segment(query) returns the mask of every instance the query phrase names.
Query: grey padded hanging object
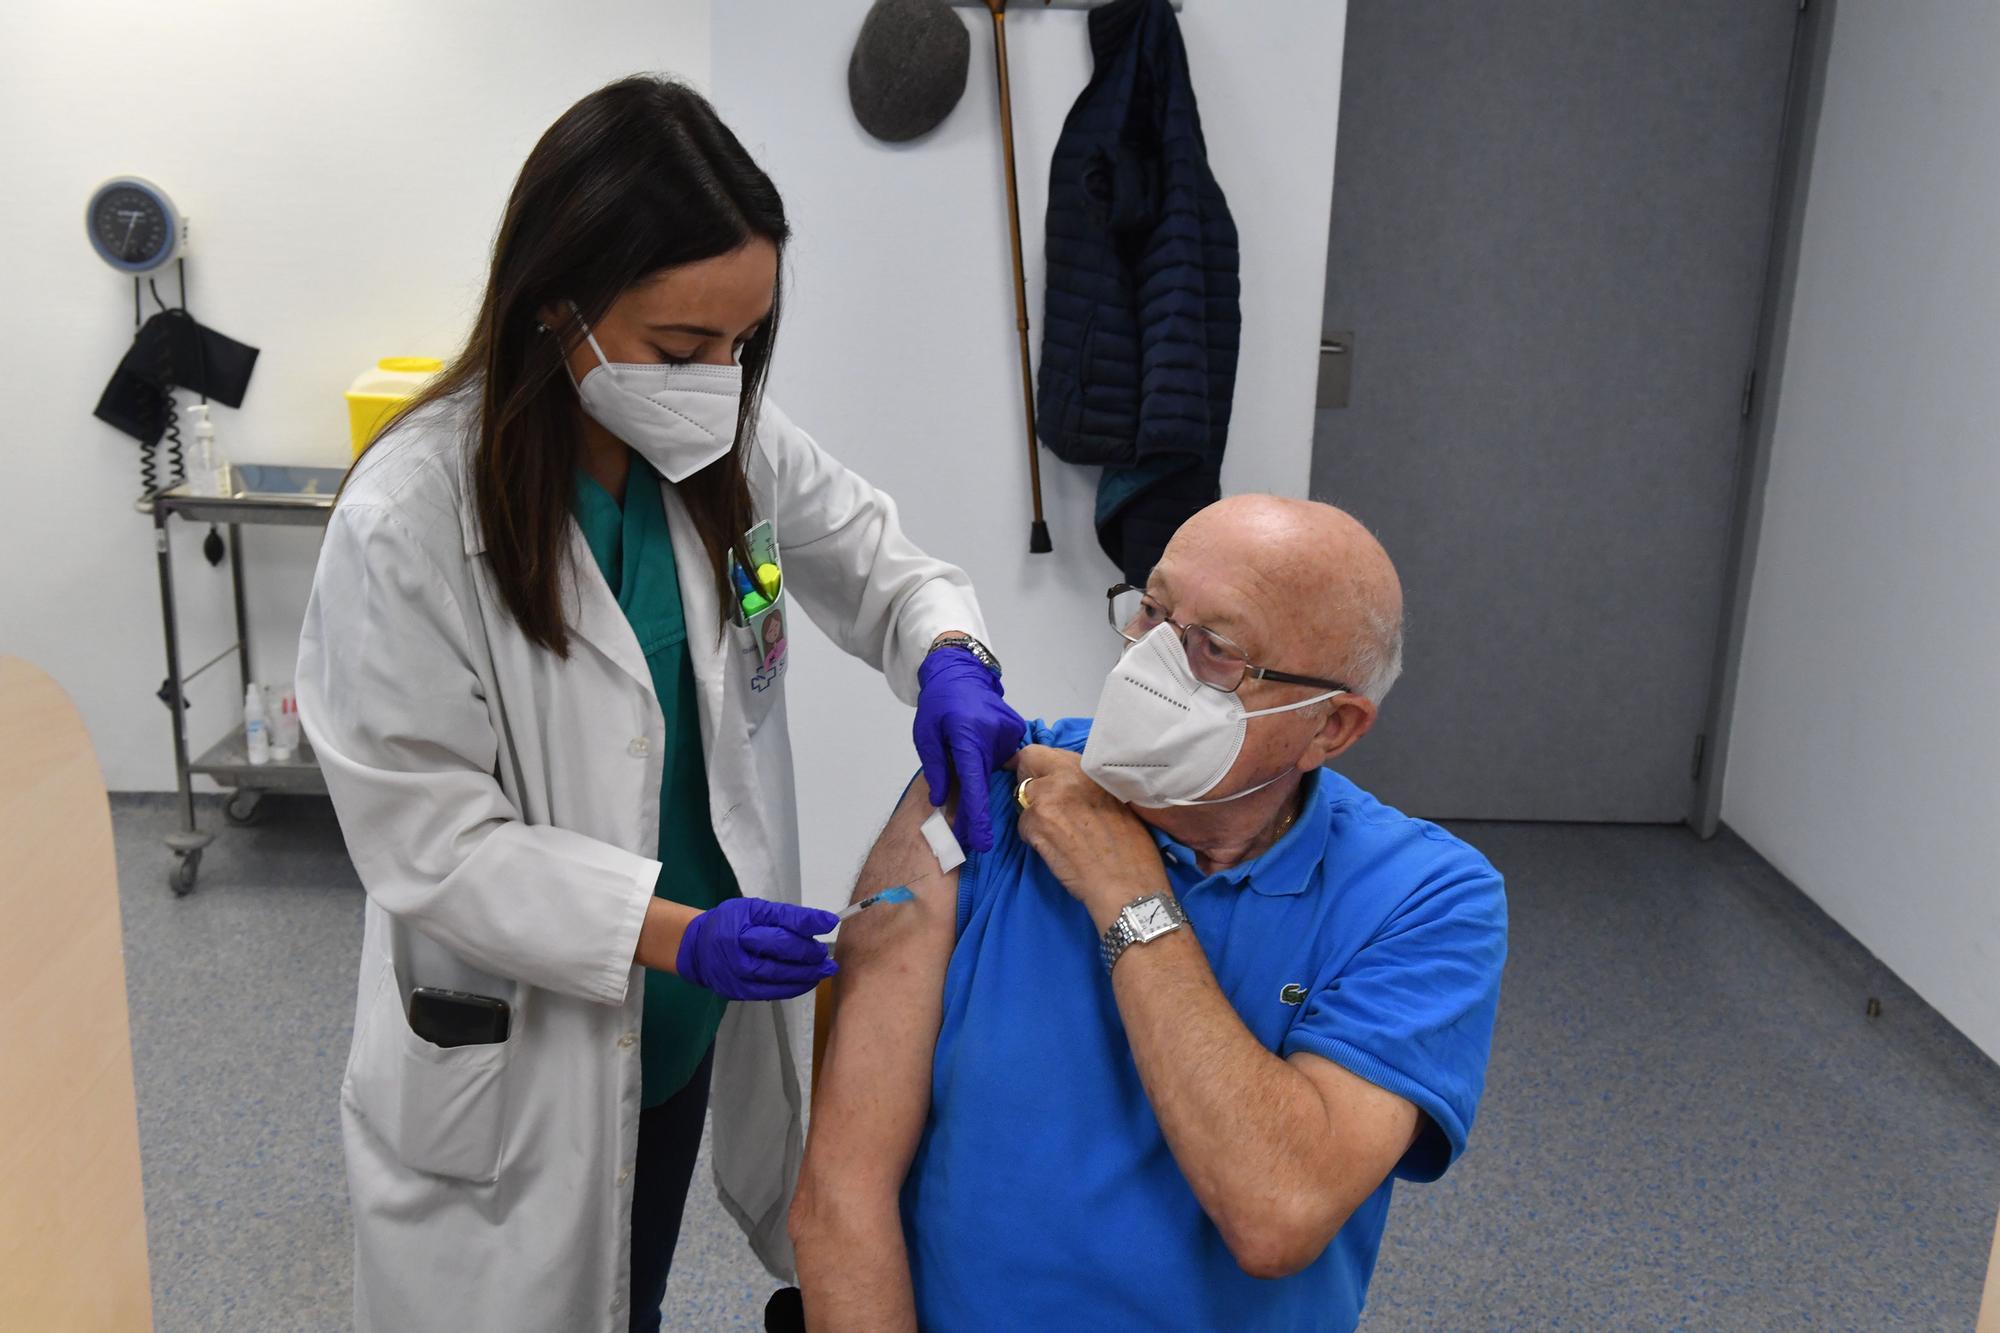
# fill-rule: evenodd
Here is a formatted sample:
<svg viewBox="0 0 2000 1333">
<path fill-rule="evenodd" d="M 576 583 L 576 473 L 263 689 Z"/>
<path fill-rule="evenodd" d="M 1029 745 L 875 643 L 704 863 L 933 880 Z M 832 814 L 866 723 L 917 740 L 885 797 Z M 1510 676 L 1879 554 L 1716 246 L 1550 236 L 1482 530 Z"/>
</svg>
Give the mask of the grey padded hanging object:
<svg viewBox="0 0 2000 1333">
<path fill-rule="evenodd" d="M 851 105 L 861 126 L 874 137 L 890 142 L 904 142 L 928 133 L 945 119 L 963 95 L 969 64 L 970 34 L 943 0 L 877 0 L 864 20 L 849 66 L 848 79 Z"/>
</svg>

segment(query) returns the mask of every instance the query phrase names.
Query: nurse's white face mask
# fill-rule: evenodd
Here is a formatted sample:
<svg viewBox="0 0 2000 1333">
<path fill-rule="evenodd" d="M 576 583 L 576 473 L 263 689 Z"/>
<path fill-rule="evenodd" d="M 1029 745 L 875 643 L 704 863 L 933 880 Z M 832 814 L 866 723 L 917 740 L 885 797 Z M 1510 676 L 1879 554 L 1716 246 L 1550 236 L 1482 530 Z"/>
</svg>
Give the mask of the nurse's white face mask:
<svg viewBox="0 0 2000 1333">
<path fill-rule="evenodd" d="M 1122 802 L 1152 808 L 1222 803 L 1246 797 L 1278 781 L 1283 773 L 1229 796 L 1203 799 L 1229 772 L 1241 751 L 1250 719 L 1303 709 L 1347 691 L 1330 690 L 1295 703 L 1248 712 L 1237 695 L 1201 684 L 1190 665 L 1177 627 L 1165 621 L 1129 646 L 1107 677 L 1082 759 L 1082 771 Z"/>
<path fill-rule="evenodd" d="M 742 385 L 741 365 L 611 363 L 586 325 L 586 339 L 600 362 L 575 385 L 585 412 L 637 452 L 665 479 L 676 484 L 729 454 L 736 440 Z"/>
</svg>

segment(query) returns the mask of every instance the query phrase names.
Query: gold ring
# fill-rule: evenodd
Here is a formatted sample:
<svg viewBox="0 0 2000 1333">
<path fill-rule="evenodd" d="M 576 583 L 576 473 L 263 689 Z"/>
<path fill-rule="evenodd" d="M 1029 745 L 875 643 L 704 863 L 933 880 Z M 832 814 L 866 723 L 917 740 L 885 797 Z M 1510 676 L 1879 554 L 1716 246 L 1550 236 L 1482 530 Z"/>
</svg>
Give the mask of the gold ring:
<svg viewBox="0 0 2000 1333">
<path fill-rule="evenodd" d="M 1017 804 L 1024 811 L 1028 809 L 1030 804 L 1027 795 L 1027 790 L 1030 783 L 1035 780 L 1038 775 L 1031 775 L 1020 782 L 1017 786 L 1015 793 Z"/>
</svg>

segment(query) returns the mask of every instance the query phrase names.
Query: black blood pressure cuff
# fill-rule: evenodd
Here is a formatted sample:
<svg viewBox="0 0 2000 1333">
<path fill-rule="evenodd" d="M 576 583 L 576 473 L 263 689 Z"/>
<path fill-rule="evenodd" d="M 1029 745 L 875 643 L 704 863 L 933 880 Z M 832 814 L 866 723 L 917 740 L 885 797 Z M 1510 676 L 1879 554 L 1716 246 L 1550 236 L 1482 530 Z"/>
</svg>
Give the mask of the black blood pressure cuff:
<svg viewBox="0 0 2000 1333">
<path fill-rule="evenodd" d="M 138 332 L 100 398 L 94 415 L 144 443 L 156 442 L 165 426 L 164 391 L 177 385 L 233 408 L 240 407 L 260 351 L 203 326 L 182 310 L 168 310 L 151 317 Z"/>
<path fill-rule="evenodd" d="M 129 354 L 126 362 L 121 362 L 103 391 L 94 411 L 96 417 L 147 446 L 155 444 L 164 432 L 166 421 L 166 403 L 164 390 L 151 380 L 128 368 Z"/>
</svg>

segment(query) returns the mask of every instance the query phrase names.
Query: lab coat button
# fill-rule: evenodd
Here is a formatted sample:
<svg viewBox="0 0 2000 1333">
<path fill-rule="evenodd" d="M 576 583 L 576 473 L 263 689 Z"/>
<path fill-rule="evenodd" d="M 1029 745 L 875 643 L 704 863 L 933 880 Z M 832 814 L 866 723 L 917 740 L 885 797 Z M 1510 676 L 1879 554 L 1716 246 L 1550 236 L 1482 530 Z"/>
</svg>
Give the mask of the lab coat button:
<svg viewBox="0 0 2000 1333">
<path fill-rule="evenodd" d="M 636 1035 L 632 1032 L 627 1031 L 618 1038 L 617 1045 L 620 1049 L 628 1049 L 636 1042 Z"/>
<path fill-rule="evenodd" d="M 631 1175 L 631 1169 L 623 1169 L 617 1174 L 616 1183 L 621 1186 L 627 1183 Z"/>
<path fill-rule="evenodd" d="M 645 757 L 650 751 L 650 740 L 644 735 L 633 738 L 628 747 L 628 753 L 634 757 Z"/>
</svg>

